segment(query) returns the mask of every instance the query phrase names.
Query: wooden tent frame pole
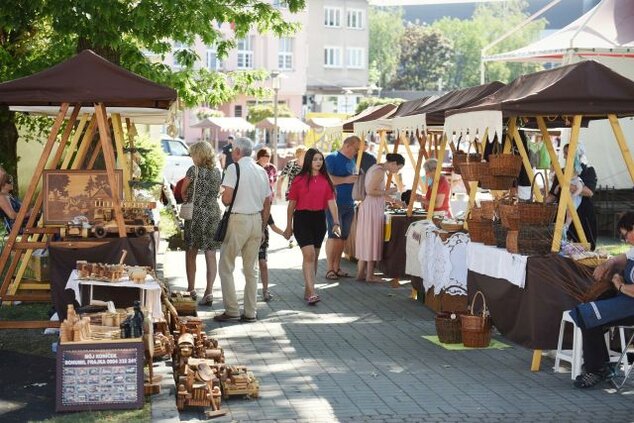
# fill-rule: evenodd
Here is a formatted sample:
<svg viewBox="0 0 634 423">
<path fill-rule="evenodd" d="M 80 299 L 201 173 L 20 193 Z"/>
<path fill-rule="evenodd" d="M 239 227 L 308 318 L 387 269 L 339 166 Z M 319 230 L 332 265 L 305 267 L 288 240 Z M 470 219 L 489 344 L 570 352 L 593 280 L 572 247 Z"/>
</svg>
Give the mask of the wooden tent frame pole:
<svg viewBox="0 0 634 423">
<path fill-rule="evenodd" d="M 131 176 L 130 167 L 128 163 L 128 159 L 123 149 L 123 131 L 121 115 L 118 113 L 112 113 L 111 121 L 112 123 L 114 138 L 118 161 L 123 173 L 123 179 L 124 195 L 126 200 L 131 201 L 133 200 L 132 192 L 130 184 Z"/>
<path fill-rule="evenodd" d="M 548 131 L 544 118 L 538 115 L 537 120 L 538 127 L 542 135 L 543 141 L 548 153 L 558 181 L 562 182 L 564 176 L 552 143 L 552 140 Z M 580 242 L 588 248 L 589 244 L 578 214 L 576 209 L 570 201 L 567 210 L 572 215 L 573 224 L 579 237 Z M 549 196 L 547 192 L 545 196 Z"/>
<path fill-rule="evenodd" d="M 517 118 L 513 116 L 509 118 L 508 131 L 511 132 L 513 140 L 514 140 L 517 147 L 520 155 L 522 159 L 523 165 L 531 182 L 535 176 L 534 172 L 529 160 L 527 152 L 522 142 L 517 126 Z M 539 202 L 543 201 L 543 196 L 538 186 L 534 185 L 534 195 Z"/>
<path fill-rule="evenodd" d="M 96 114 L 93 114 L 91 118 L 90 122 L 85 132 L 82 137 L 79 145 L 75 157 L 70 164 L 70 169 L 76 170 L 80 168 L 85 161 L 86 156 L 94 135 L 95 129 L 97 126 Z"/>
<path fill-rule="evenodd" d="M 106 109 L 103 103 L 97 103 L 94 105 L 97 116 L 97 122 L 99 129 L 99 136 L 102 150 L 103 150 L 105 164 L 112 196 L 113 208 L 113 214 L 115 218 L 120 238 L 126 238 L 127 236 L 118 190 L 118 186 L 115 175 L 114 151 L 112 149 L 107 121 L 107 116 Z"/>
<path fill-rule="evenodd" d="M 572 158 L 576 155 L 580 129 L 582 119 L 582 115 L 574 115 L 570 139 L 567 156 L 571 159 L 567 160 L 563 176 L 563 180 L 560 180 L 560 197 L 557 214 L 551 250 L 553 252 L 558 252 L 560 249 L 567 204 L 571 203 L 570 184 L 575 162 Z"/>
<path fill-rule="evenodd" d="M 23 199 L 23 205 L 18 212 L 7 241 L 0 255 L 0 271 L 4 270 L 17 239 L 20 229 L 25 218 L 28 206 L 32 202 L 39 180 L 49 158 L 58 134 L 69 107 L 69 103 L 61 103 L 60 110 L 54 122 L 41 156 L 36 167 L 32 178 L 26 193 Z M 8 287 L 8 282 L 13 274 L 7 273 L 0 289 L 0 297 L 4 297 Z M 15 271 L 13 263 L 18 261 L 14 260 L 11 265 Z"/>
<path fill-rule="evenodd" d="M 389 188 L 392 181 L 393 177 L 392 173 L 388 173 L 386 180 L 385 188 L 386 192 Z M 400 143 L 400 138 L 397 137 L 394 143 L 393 154 L 395 154 L 398 152 L 398 148 Z"/>
<path fill-rule="evenodd" d="M 446 133 L 443 132 L 442 136 L 441 141 L 440 151 L 437 151 L 437 166 L 435 171 L 434 178 L 430 200 L 427 210 L 427 219 L 430 220 L 433 216 L 435 208 L 435 204 L 437 196 L 439 182 L 442 171 L 442 165 L 444 158 L 447 145 L 447 138 Z"/>
<path fill-rule="evenodd" d="M 400 131 L 398 138 L 402 140 L 401 141 L 405 148 L 411 164 L 415 167 L 417 162 L 414 158 L 413 154 L 410 147 L 410 143 L 408 138 L 403 131 Z"/>
<path fill-rule="evenodd" d="M 613 114 L 609 114 L 608 118 L 618 144 L 627 167 L 629 173 L 631 177 L 634 183 L 634 161 L 631 154 L 626 141 L 619 122 L 617 116 Z"/>
<path fill-rule="evenodd" d="M 421 131 L 420 136 L 416 135 L 420 147 L 419 149 L 417 161 L 415 166 L 415 170 L 414 179 L 412 183 L 411 195 L 409 200 L 406 215 L 410 218 L 413 214 L 413 209 L 416 198 L 418 191 L 418 187 L 420 183 L 420 174 L 422 165 L 426 157 L 426 152 L 424 146 L 426 142 L 426 133 Z"/>
<path fill-rule="evenodd" d="M 15 251 L 12 264 L 10 271 L 6 273 L 3 283 L 8 283 L 9 287 L 7 299 L 16 294 L 19 288 L 33 253 L 32 247 L 25 250 L 21 249 Z M 76 104 L 73 109 L 62 134 L 61 139 L 54 154 L 52 159 L 45 165 L 45 168 L 56 169 L 60 163 L 67 142 L 73 129 L 81 108 L 80 104 Z M 31 210 L 31 214 L 26 224 L 25 229 L 33 228 L 38 215 L 42 207 L 44 194 L 41 190 L 36 196 L 35 203 Z M 29 242 L 40 243 L 40 238 L 44 238 L 44 234 L 22 235 L 23 240 L 25 235 Z M 50 289 L 50 284 L 39 284 L 38 289 Z M 15 267 L 14 263 L 19 263 L 19 268 L 14 278 Z M 40 217 L 38 226 L 42 226 L 43 217 Z"/>
<path fill-rule="evenodd" d="M 358 173 L 361 166 L 362 158 L 365 146 L 365 135 L 363 134 L 359 137 L 360 139 L 359 149 L 358 151 L 356 159 L 356 164 L 355 164 L 357 172 Z"/>
</svg>

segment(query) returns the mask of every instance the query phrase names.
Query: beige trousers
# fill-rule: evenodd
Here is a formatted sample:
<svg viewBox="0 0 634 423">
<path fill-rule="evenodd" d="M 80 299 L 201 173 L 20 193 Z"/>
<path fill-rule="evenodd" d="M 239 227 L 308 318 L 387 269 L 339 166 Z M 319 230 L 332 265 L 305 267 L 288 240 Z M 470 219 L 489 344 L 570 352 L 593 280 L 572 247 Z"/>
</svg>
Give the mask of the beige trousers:
<svg viewBox="0 0 634 423">
<path fill-rule="evenodd" d="M 246 281 L 244 293 L 244 313 L 247 318 L 256 317 L 257 305 L 257 293 L 258 273 L 257 260 L 263 232 L 261 214 L 250 215 L 232 214 L 229 220 L 226 237 L 220 250 L 219 269 L 225 313 L 232 316 L 236 316 L 240 314 L 233 275 L 236 257 L 241 254 L 243 262 L 243 271 Z"/>
</svg>

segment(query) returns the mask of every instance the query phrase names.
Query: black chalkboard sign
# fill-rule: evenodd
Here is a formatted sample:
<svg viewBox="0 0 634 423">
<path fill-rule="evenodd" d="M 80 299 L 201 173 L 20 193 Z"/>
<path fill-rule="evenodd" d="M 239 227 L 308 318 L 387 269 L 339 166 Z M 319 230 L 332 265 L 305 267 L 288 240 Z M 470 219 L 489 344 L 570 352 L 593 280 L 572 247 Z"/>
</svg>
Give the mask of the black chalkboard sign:
<svg viewBox="0 0 634 423">
<path fill-rule="evenodd" d="M 144 401 L 144 382 L 143 375 L 144 355 L 143 344 L 140 339 L 130 340 L 123 340 L 115 342 L 83 343 L 69 343 L 59 345 L 57 352 L 56 381 L 56 411 L 75 411 L 142 408 Z"/>
</svg>

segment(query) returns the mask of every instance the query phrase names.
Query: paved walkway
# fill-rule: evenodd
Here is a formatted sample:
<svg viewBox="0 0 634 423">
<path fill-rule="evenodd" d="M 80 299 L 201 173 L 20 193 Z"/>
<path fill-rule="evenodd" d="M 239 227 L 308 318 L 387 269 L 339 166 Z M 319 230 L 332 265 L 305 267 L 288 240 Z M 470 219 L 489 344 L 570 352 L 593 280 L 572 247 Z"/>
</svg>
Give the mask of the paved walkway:
<svg viewBox="0 0 634 423">
<path fill-rule="evenodd" d="M 422 335 L 435 335 L 433 313 L 421 304 L 408 298 L 410 291 L 409 284 L 395 289 L 386 284 L 369 284 L 347 279 L 332 283 L 324 278 L 326 259 L 320 260 L 317 289 L 323 300 L 315 308 L 304 304 L 300 252 L 298 248 L 288 249 L 288 242 L 273 234 L 269 263 L 273 302 L 258 304 L 258 322 L 249 324 L 212 322 L 211 317 L 222 310 L 219 278 L 214 289 L 217 299 L 212 308 L 199 308 L 209 334 L 217 338 L 225 351 L 227 363 L 244 364 L 255 373 L 261 383 L 260 398 L 256 400 L 233 398 L 223 403 L 229 414 L 213 421 L 270 422 L 446 422 L 511 421 L 518 422 L 551 421 L 563 422 L 634 421 L 634 406 L 632 385 L 618 394 L 607 385 L 583 392 L 572 387 L 569 374 L 554 374 L 551 369 L 554 361 L 544 357 L 541 372 L 533 373 L 529 370 L 532 351 L 515 345 L 503 350 L 448 351 L 423 339 Z M 184 288 L 184 253 L 168 252 L 165 256 L 165 275 L 171 285 Z M 190 408 L 180 414 L 181 421 L 193 422 L 205 419 L 201 409 Z M 283 206 L 274 206 L 274 216 L 278 222 L 285 222 Z M 199 256 L 199 287 L 203 287 L 204 258 Z M 238 289 L 242 289 L 244 281 L 238 265 L 235 272 Z M 345 270 L 353 274 L 353 265 L 345 261 Z M 511 343 L 498 335 L 502 342 Z"/>
</svg>

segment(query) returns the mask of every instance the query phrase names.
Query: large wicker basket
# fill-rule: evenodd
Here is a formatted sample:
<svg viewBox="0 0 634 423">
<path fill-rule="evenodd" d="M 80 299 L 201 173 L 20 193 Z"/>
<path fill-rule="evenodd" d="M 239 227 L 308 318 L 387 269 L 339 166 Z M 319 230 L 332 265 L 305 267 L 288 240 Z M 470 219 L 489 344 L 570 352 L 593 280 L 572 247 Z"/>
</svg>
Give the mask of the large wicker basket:
<svg viewBox="0 0 634 423">
<path fill-rule="evenodd" d="M 508 190 L 513 187 L 514 182 L 517 177 L 509 176 L 494 176 L 490 174 L 483 175 L 480 180 L 480 184 L 481 188 L 485 189 L 494 190 Z"/>
<path fill-rule="evenodd" d="M 556 204 L 552 204 L 529 201 L 530 202 L 518 202 L 517 207 L 518 211 L 519 225 L 523 226 L 526 225 L 539 225 L 543 226 L 551 224 L 554 221 L 558 208 Z M 534 192 L 534 185 L 538 175 L 540 175 L 542 179 L 544 178 L 541 173 L 537 173 L 533 179 L 531 186 L 531 192 Z"/>
<path fill-rule="evenodd" d="M 460 317 L 462 313 L 452 312 L 439 312 L 435 318 L 435 326 L 439 341 L 446 344 L 453 344 L 462 343 L 462 332 L 461 319 Z"/>
<path fill-rule="evenodd" d="M 490 154 L 488 158 L 490 165 L 490 174 L 496 176 L 507 176 L 517 178 L 521 170 L 522 160 L 520 156 L 509 154 Z"/>
<path fill-rule="evenodd" d="M 498 214 L 498 202 L 494 200 L 480 200 L 480 206 L 482 210 L 482 219 L 492 220 L 496 219 Z"/>
<path fill-rule="evenodd" d="M 470 161 L 470 157 L 467 157 L 467 161 L 460 164 L 460 169 L 463 180 L 469 182 L 477 182 L 489 176 L 489 165 L 487 162 L 477 161 Z"/>
<path fill-rule="evenodd" d="M 493 228 L 495 236 L 496 242 L 496 247 L 501 248 L 505 248 L 506 246 L 506 241 L 508 229 L 503 226 L 499 221 L 494 221 L 493 224 Z"/>
<path fill-rule="evenodd" d="M 510 230 L 510 228 L 507 232 L 506 239 L 506 248 L 508 252 L 516 254 L 519 254 L 518 243 L 518 235 L 519 231 L 517 230 Z"/>
<path fill-rule="evenodd" d="M 548 225 L 546 226 L 521 226 L 518 233 L 517 246 L 519 253 L 525 255 L 541 255 L 550 254 L 554 231 L 554 225 Z"/>
<path fill-rule="evenodd" d="M 517 203 L 513 200 L 504 200 L 499 203 L 498 208 L 501 221 L 503 226 L 510 230 L 519 230 L 519 217 L 517 209 Z"/>
<path fill-rule="evenodd" d="M 455 174 L 461 174 L 461 164 L 468 162 L 480 162 L 482 159 L 482 155 L 479 153 L 469 153 L 468 151 L 471 144 L 470 142 L 467 152 L 460 150 L 460 144 L 462 136 L 458 140 L 455 153 L 453 154 L 452 163 Z"/>
<path fill-rule="evenodd" d="M 468 219 L 467 222 L 471 242 L 480 242 L 486 245 L 496 245 L 495 235 L 493 231 L 493 221 L 484 219 L 480 220 L 472 219 Z"/>
<path fill-rule="evenodd" d="M 489 317 L 485 298 L 481 291 L 477 291 L 473 298 L 470 307 L 470 314 L 461 315 L 462 329 L 462 339 L 465 347 L 478 348 L 484 348 L 489 346 L 491 339 L 491 329 L 492 325 L 490 315 Z M 474 312 L 475 300 L 479 295 L 482 299 L 483 306 L 481 314 L 475 315 Z"/>
</svg>

